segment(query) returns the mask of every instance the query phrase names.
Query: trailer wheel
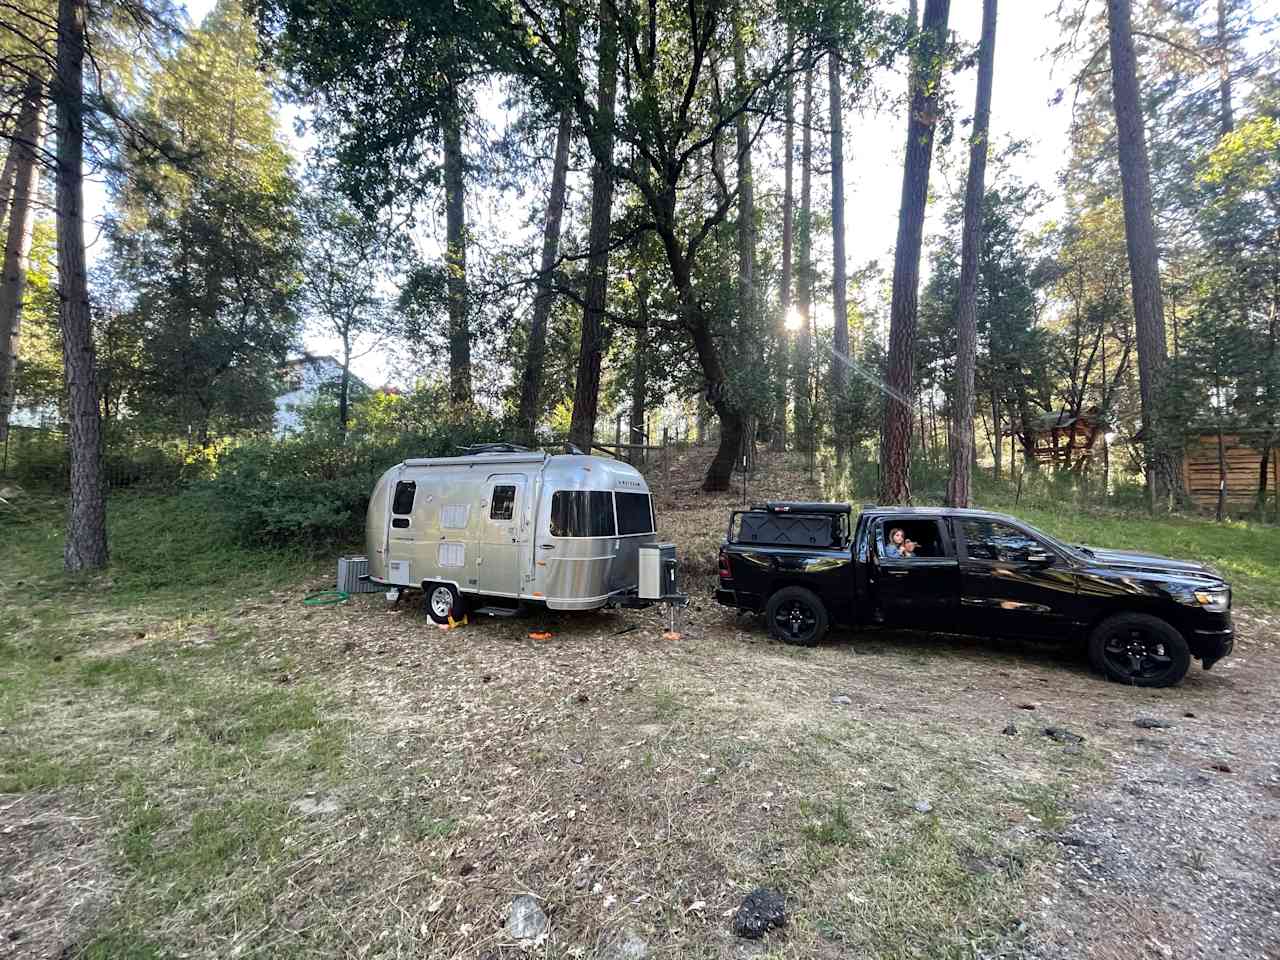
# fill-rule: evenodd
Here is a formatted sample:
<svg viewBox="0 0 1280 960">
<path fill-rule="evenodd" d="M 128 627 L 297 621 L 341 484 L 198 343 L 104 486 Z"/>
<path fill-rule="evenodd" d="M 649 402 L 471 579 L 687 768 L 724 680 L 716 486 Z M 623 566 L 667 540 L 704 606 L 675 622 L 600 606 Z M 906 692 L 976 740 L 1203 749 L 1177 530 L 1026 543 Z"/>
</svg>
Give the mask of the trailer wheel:
<svg viewBox="0 0 1280 960">
<path fill-rule="evenodd" d="M 772 636 L 787 643 L 805 646 L 815 646 L 827 632 L 829 621 L 828 613 L 819 597 L 811 591 L 802 587 L 790 586 L 777 591 L 770 596 L 766 609 L 766 619 L 769 631 Z"/>
<path fill-rule="evenodd" d="M 465 604 L 460 594 L 451 584 L 426 584 L 424 590 L 423 605 L 429 617 L 437 624 L 448 624 L 451 617 L 456 621 L 465 614 Z"/>
</svg>

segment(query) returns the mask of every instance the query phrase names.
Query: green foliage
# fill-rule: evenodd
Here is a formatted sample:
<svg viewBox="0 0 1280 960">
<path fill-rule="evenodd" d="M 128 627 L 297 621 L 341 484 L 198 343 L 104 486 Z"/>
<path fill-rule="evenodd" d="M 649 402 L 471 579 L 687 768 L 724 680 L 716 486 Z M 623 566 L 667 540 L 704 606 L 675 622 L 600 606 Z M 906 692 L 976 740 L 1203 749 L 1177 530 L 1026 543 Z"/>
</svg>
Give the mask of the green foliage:
<svg viewBox="0 0 1280 960">
<path fill-rule="evenodd" d="M 62 351 L 61 338 L 58 327 L 58 305 L 56 284 L 55 229 L 52 219 L 43 218 L 34 221 L 21 323 L 21 339 L 14 384 L 17 407 L 56 408 L 60 406 L 63 394 Z"/>
<path fill-rule="evenodd" d="M 347 444 L 335 444 L 331 435 L 304 435 L 276 441 L 250 441 L 233 448 L 221 457 L 212 476 L 193 490 L 244 544 L 255 545 L 289 545 L 311 548 L 356 541 L 362 533 L 370 494 L 375 483 L 384 471 L 405 458 L 456 454 L 460 445 L 502 438 L 499 425 L 478 416 L 464 424 L 442 423 L 422 432 L 404 434 L 391 441 L 354 436 Z"/>
<path fill-rule="evenodd" d="M 392 275 L 394 254 L 402 252 L 382 225 L 358 212 L 340 194 L 335 175 L 322 164 L 313 177 L 302 204 L 305 251 L 303 263 L 306 280 L 300 291 L 301 306 L 309 329 L 317 335 L 338 341 L 343 374 L 332 386 L 328 414 L 330 421 L 340 432 L 347 429 L 351 400 L 360 398 L 349 372 L 351 361 L 386 343 L 394 332 L 389 299 L 379 292 L 379 286 Z M 316 157 L 318 165 L 327 162 L 324 157 Z"/>
<path fill-rule="evenodd" d="M 137 359 L 120 390 L 127 393 L 128 411 L 157 430 L 204 439 L 270 424 L 275 373 L 293 340 L 296 328 L 295 297 L 298 284 L 299 226 L 295 210 L 297 190 L 279 131 L 266 76 L 259 67 L 255 30 L 234 0 L 222 0 L 198 30 L 162 65 L 147 94 L 147 110 L 169 141 L 162 161 L 140 146 L 126 152 L 130 176 L 118 193 L 122 213 L 111 234 L 122 295 L 111 311 L 113 347 L 131 343 Z"/>
<path fill-rule="evenodd" d="M 975 383 L 979 409 L 990 406 L 992 397 L 1018 418 L 1052 404 L 1047 372 L 1050 343 L 1044 331 L 1037 326 L 1037 287 L 1040 281 L 1031 257 L 1035 242 L 1025 225 L 1040 209 L 1041 195 L 1037 189 L 1014 181 L 987 189 L 983 205 L 983 241 L 979 266 L 977 301 L 978 352 Z M 931 256 L 931 276 L 920 302 L 920 341 L 917 348 L 917 379 L 925 388 L 940 388 L 949 394 L 955 347 L 955 319 L 958 300 L 963 199 L 957 197 L 946 213 L 947 230 Z"/>
</svg>

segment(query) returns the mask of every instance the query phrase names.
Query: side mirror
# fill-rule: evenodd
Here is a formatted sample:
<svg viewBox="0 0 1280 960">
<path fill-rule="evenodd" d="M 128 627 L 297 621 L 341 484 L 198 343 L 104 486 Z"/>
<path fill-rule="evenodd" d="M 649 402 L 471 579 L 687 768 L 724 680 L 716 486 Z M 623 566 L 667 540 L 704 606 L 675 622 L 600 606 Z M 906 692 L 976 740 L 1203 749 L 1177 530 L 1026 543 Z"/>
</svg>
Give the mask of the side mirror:
<svg viewBox="0 0 1280 960">
<path fill-rule="evenodd" d="M 1026 562 L 1032 565 L 1044 567 L 1052 565 L 1054 561 L 1054 556 L 1042 550 L 1031 550 L 1026 557 Z"/>
</svg>

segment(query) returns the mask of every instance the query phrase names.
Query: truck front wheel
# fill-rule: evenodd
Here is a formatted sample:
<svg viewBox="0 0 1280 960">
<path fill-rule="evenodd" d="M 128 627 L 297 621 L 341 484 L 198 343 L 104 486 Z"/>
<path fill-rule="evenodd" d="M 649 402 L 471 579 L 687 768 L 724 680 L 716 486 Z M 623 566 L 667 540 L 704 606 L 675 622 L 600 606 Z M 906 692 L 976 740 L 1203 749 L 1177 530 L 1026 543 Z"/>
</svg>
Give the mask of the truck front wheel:
<svg viewBox="0 0 1280 960">
<path fill-rule="evenodd" d="M 1175 685 L 1183 679 L 1190 666 L 1190 651 L 1181 633 L 1163 619 L 1137 612 L 1117 614 L 1101 622 L 1091 633 L 1088 643 L 1089 658 L 1092 665 L 1112 680 L 1143 687 L 1161 687 Z"/>
<path fill-rule="evenodd" d="M 766 609 L 766 618 L 771 636 L 790 644 L 809 646 L 816 645 L 827 632 L 829 624 L 828 614 L 822 601 L 811 591 L 801 587 L 792 586 L 782 588 L 770 596 Z"/>
</svg>

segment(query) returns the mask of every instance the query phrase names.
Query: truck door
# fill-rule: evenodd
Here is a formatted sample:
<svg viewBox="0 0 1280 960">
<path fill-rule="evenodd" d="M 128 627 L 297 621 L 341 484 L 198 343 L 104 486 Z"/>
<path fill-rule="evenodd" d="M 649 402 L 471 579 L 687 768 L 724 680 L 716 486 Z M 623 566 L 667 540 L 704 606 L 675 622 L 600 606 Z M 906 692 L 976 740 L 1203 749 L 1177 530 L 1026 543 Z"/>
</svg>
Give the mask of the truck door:
<svg viewBox="0 0 1280 960">
<path fill-rule="evenodd" d="M 528 538 L 529 523 L 525 492 L 525 477 L 521 475 L 496 475 L 489 478 L 483 503 L 477 561 L 479 592 L 490 595 L 517 597 L 521 592 L 524 569 L 523 559 Z"/>
<path fill-rule="evenodd" d="M 1066 637 L 1076 596 L 1076 578 L 1068 563 L 1048 546 L 1026 531 L 1001 520 L 980 518 L 963 518 L 956 521 L 961 578 L 961 611 L 965 630 L 979 635 L 994 636 Z"/>
<path fill-rule="evenodd" d="M 944 628 L 953 623 L 959 590 L 959 569 L 953 546 L 944 524 L 935 518 L 914 516 L 890 517 L 877 520 L 876 528 L 872 532 L 875 556 L 872 569 L 872 590 L 878 613 L 885 625 L 915 628 Z M 907 538 L 919 544 L 914 555 L 905 557 L 888 556 L 891 531 L 900 528 L 907 532 Z"/>
</svg>

